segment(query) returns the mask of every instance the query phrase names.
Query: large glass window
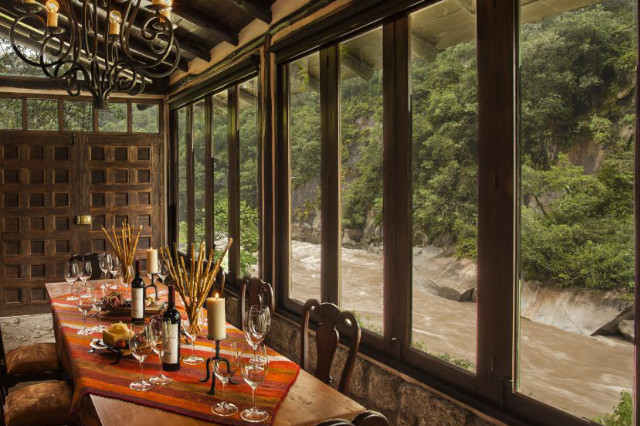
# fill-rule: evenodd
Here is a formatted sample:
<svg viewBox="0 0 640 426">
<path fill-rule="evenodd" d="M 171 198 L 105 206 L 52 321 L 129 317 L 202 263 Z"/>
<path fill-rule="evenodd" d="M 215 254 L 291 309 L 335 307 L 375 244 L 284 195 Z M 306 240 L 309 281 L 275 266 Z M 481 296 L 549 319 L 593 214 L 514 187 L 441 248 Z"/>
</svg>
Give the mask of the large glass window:
<svg viewBox="0 0 640 426">
<path fill-rule="evenodd" d="M 449 29 L 435 24 L 443 12 L 443 1 L 411 14 L 411 60 L 410 64 L 412 127 L 411 153 L 412 163 L 412 232 L 413 250 L 412 273 L 412 348 L 426 352 L 465 369 L 474 371 L 476 359 L 476 281 L 477 191 L 476 187 L 477 155 L 477 125 L 475 16 L 464 11 L 457 3 L 449 2 L 460 9 L 460 13 L 450 15 L 456 22 L 457 39 L 442 38 L 442 32 Z"/>
<path fill-rule="evenodd" d="M 98 110 L 99 132 L 127 132 L 127 103 L 109 102 L 107 107 Z"/>
<path fill-rule="evenodd" d="M 569 2 L 560 10 L 522 0 L 520 36 L 521 125 L 520 132 L 520 312 L 518 378 L 520 392 L 577 415 L 601 421 L 616 408 L 623 417 L 613 424 L 632 424 L 633 343 L 634 265 L 634 161 L 636 29 L 634 23 L 634 0 L 592 1 L 588 7 L 573 9 Z"/>
<path fill-rule="evenodd" d="M 28 127 L 29 130 L 58 130 L 59 126 L 58 117 L 58 101 L 51 99 L 27 99 Z"/>
<path fill-rule="evenodd" d="M 218 257 L 228 242 L 229 221 L 228 179 L 229 171 L 228 144 L 228 92 L 225 90 L 212 96 L 213 148 L 213 187 L 214 243 L 216 247 Z M 223 267 L 228 270 L 228 257 L 225 257 Z"/>
<path fill-rule="evenodd" d="M 132 132 L 149 133 L 159 133 L 159 104 L 137 103 L 132 103 Z"/>
<path fill-rule="evenodd" d="M 320 298 L 320 275 L 321 259 L 320 236 L 321 225 L 320 152 L 320 136 L 319 53 L 315 53 L 288 64 L 289 78 L 289 127 L 291 208 L 290 213 L 291 232 L 290 261 L 290 298 L 305 302 L 309 298 Z"/>
<path fill-rule="evenodd" d="M 194 241 L 198 247 L 200 243 L 205 240 L 206 214 L 207 216 L 206 201 L 205 183 L 206 177 L 206 164 L 208 160 L 206 157 L 206 137 L 205 133 L 206 129 L 205 120 L 205 102 L 202 100 L 193 105 L 193 124 L 192 129 L 193 157 L 194 189 L 195 229 L 195 236 Z"/>
<path fill-rule="evenodd" d="M 89 132 L 93 131 L 93 110 L 92 103 L 88 101 L 68 101 L 64 100 L 64 129 L 68 131 L 78 131 Z"/>
<path fill-rule="evenodd" d="M 18 130 L 22 129 L 22 99 L 16 98 L 8 98 L 0 97 L 0 111 L 4 111 L 0 116 L 0 129 L 5 130 Z"/>
<path fill-rule="evenodd" d="M 177 159 L 178 163 L 175 169 L 178 179 L 178 204 L 177 208 L 178 230 L 178 242 L 180 250 L 186 250 L 189 237 L 187 223 L 188 218 L 187 201 L 187 179 L 186 175 L 187 171 L 187 108 L 185 107 L 177 111 L 177 127 L 176 131 L 177 135 Z"/>
<path fill-rule="evenodd" d="M 378 28 L 340 44 L 340 87 L 342 219 L 341 276 L 341 307 L 353 311 L 363 327 L 378 334 L 383 333 L 383 254 L 382 231 L 383 198 L 382 173 L 383 155 L 382 110 L 382 29 Z"/>
<path fill-rule="evenodd" d="M 239 139 L 240 215 L 240 275 L 258 276 L 259 222 L 258 169 L 258 147 L 259 143 L 258 132 L 258 81 L 256 77 L 239 85 L 239 112 L 238 117 Z"/>
</svg>

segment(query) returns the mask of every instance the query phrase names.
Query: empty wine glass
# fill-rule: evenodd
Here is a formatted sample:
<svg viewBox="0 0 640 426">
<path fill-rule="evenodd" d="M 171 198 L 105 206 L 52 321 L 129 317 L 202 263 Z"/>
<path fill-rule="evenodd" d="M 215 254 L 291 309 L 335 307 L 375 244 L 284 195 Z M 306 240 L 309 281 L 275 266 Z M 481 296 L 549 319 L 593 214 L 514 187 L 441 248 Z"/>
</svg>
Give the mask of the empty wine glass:
<svg viewBox="0 0 640 426">
<path fill-rule="evenodd" d="M 111 260 L 111 255 L 108 253 L 103 253 L 99 255 L 99 266 L 101 270 L 105 277 L 105 287 L 107 284 L 107 273 L 109 272 Z"/>
<path fill-rule="evenodd" d="M 129 340 L 129 347 L 133 354 L 140 364 L 140 377 L 138 381 L 130 383 L 130 388 L 139 391 L 146 391 L 152 388 L 154 385 L 143 378 L 143 363 L 151 352 L 152 354 L 155 344 L 154 339 L 149 327 L 145 325 L 138 325 L 132 324 L 131 326 L 132 334 Z"/>
<path fill-rule="evenodd" d="M 118 276 L 121 272 L 121 265 L 118 257 L 116 256 L 111 256 L 111 261 L 109 265 L 109 272 L 110 272 L 112 276 L 112 280 L 113 280 L 118 277 Z M 112 284 L 107 288 L 114 290 L 118 288 L 116 283 L 112 281 Z"/>
<path fill-rule="evenodd" d="M 97 310 L 98 325 L 93 328 L 94 331 L 100 332 L 108 328 L 101 324 L 101 312 L 104 306 L 105 300 L 105 286 L 100 284 L 95 284 L 92 289 L 92 294 L 94 302 L 93 306 Z"/>
<path fill-rule="evenodd" d="M 160 366 L 160 373 L 157 375 L 150 378 L 149 381 L 154 384 L 161 385 L 166 385 L 174 381 L 169 377 L 165 376 L 162 372 L 163 357 L 165 350 L 164 345 L 162 316 L 154 316 L 151 320 L 149 326 L 151 333 L 152 333 L 155 344 L 153 351 L 159 356 Z"/>
<path fill-rule="evenodd" d="M 197 325 L 193 324 L 193 326 L 188 318 L 182 318 L 182 326 L 183 330 L 191 342 L 192 351 L 190 356 L 182 359 L 183 363 L 187 365 L 196 365 L 201 363 L 205 360 L 195 354 L 195 349 L 197 337 L 197 332 L 195 332 Z M 199 322 L 202 314 L 201 308 L 196 314 L 193 320 L 195 322 Z"/>
<path fill-rule="evenodd" d="M 248 342 L 243 342 L 239 357 L 238 363 L 243 379 L 252 388 L 252 393 L 253 407 L 245 409 L 241 413 L 241 418 L 246 421 L 251 422 L 264 422 L 269 416 L 268 412 L 257 408 L 256 403 L 255 392 L 257 388 L 266 378 L 268 371 L 268 360 L 266 346 L 260 346 L 256 348 Z"/>
<path fill-rule="evenodd" d="M 92 273 L 92 269 L 91 262 L 87 260 L 84 260 L 79 262 L 79 278 L 83 281 L 84 289 L 84 293 L 80 296 L 86 298 L 91 296 L 90 292 L 87 292 L 87 286 L 86 281 L 91 277 Z"/>
<path fill-rule="evenodd" d="M 79 275 L 78 266 L 76 262 L 68 262 L 65 266 L 65 270 L 64 274 L 65 276 L 65 280 L 71 285 L 70 292 L 70 296 L 68 296 L 66 300 L 77 300 L 78 298 L 74 293 L 74 284 L 77 279 Z"/>
<path fill-rule="evenodd" d="M 83 313 L 84 323 L 84 329 L 78 330 L 77 334 L 85 336 L 93 334 L 93 329 L 87 327 L 86 321 L 87 315 L 91 310 L 94 306 L 94 299 L 91 293 L 84 290 L 79 298 L 77 298 L 77 306 L 79 310 Z"/>
<path fill-rule="evenodd" d="M 169 273 L 168 266 L 164 259 L 159 259 L 158 266 L 158 270 L 157 274 L 162 284 L 166 286 L 166 284 L 165 280 Z M 159 295 L 163 295 L 167 294 L 167 291 L 168 290 L 164 289 L 159 291 Z"/>
<path fill-rule="evenodd" d="M 271 320 L 270 312 L 267 306 L 254 305 L 246 312 L 245 317 L 244 336 L 248 343 L 255 349 L 263 342 L 270 328 Z"/>
<path fill-rule="evenodd" d="M 130 265 L 125 267 L 123 265 L 122 269 L 122 273 L 120 276 L 120 281 L 125 290 L 126 294 L 128 290 L 129 283 L 125 278 L 126 274 L 125 273 L 125 269 L 128 273 L 128 276 L 132 278 L 135 277 L 134 268 Z"/>
<path fill-rule="evenodd" d="M 233 340 L 230 344 L 228 351 L 225 355 L 226 359 L 219 359 L 215 360 L 214 369 L 215 376 L 219 379 L 222 384 L 222 401 L 212 406 L 211 411 L 216 414 L 225 417 L 233 415 L 238 411 L 238 407 L 234 404 L 226 401 L 226 385 L 233 377 L 238 365 L 238 346 L 237 341 Z"/>
</svg>

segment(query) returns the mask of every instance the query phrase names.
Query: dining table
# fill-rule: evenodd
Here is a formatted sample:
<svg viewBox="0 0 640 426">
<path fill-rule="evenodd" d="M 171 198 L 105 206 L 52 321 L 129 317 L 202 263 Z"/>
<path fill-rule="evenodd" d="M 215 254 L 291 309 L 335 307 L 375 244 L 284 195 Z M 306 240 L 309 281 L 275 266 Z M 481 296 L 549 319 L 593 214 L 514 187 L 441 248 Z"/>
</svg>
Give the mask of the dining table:
<svg viewBox="0 0 640 426">
<path fill-rule="evenodd" d="M 278 404 L 273 418 L 268 420 L 268 424 L 287 426 L 300 425 L 314 425 L 324 420 L 336 418 L 350 419 L 366 409 L 360 404 L 296 366 L 297 375 L 283 398 Z M 206 418 L 199 418 L 171 410 L 160 409 L 144 402 L 145 392 L 139 392 L 137 403 L 114 397 L 106 396 L 99 391 L 93 392 L 89 391 L 79 396 L 74 406 L 73 415 L 81 425 L 111 425 L 115 426 L 132 425 L 140 426 L 147 425 L 181 425 L 230 424 L 212 415 Z M 60 311 L 66 308 L 69 312 L 73 302 L 61 303 L 70 292 L 71 286 L 67 282 L 46 283 L 46 288 L 49 298 L 52 302 L 53 326 L 58 354 L 64 366 L 76 385 L 75 392 L 79 392 L 78 381 L 87 367 L 84 350 L 77 351 L 78 342 L 83 343 L 74 332 L 70 332 Z M 196 386 L 192 383 L 179 383 L 180 380 L 195 382 L 199 378 L 174 376 L 174 382 L 167 387 Z M 156 374 L 159 369 L 157 357 L 155 361 L 147 361 L 145 368 L 147 375 Z M 109 369 L 117 369 L 116 365 L 101 363 L 98 367 L 104 375 L 110 373 Z M 96 333 L 92 336 L 85 336 L 87 354 L 90 350 L 90 340 L 101 337 L 100 333 Z M 208 385 L 192 397 L 202 400 L 207 396 Z M 113 320 L 107 315 L 102 315 L 102 322 L 107 325 Z M 232 325 L 227 323 L 227 331 L 241 333 Z M 292 362 L 285 357 L 269 349 L 279 359 Z M 89 281 L 87 285 L 99 285 L 102 283 Z M 122 362 L 135 362 L 132 357 L 127 361 L 123 358 Z M 204 363 L 201 368 L 204 377 L 205 371 Z M 238 424 L 251 424 L 240 420 Z M 136 380 L 136 376 L 132 373 L 131 380 Z M 183 347 L 183 351 L 191 351 L 187 347 Z M 172 376 L 171 372 L 165 372 L 167 376 Z M 212 396 L 211 405 L 215 402 Z M 72 352 L 71 347 L 77 347 Z"/>
</svg>

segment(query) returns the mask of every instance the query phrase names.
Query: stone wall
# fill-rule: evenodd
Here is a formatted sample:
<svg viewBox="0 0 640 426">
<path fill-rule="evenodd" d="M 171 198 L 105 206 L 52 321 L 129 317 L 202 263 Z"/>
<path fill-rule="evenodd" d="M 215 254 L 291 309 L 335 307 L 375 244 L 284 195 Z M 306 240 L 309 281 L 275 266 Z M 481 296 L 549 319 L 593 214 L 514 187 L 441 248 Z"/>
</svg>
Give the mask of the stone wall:
<svg viewBox="0 0 640 426">
<path fill-rule="evenodd" d="M 414 425 L 418 426 L 435 425 L 470 425 L 477 426 L 501 423 L 455 400 L 361 354 L 357 358 L 347 395 L 367 408 L 382 412 L 389 418 L 394 425 Z M 268 345 L 292 360 L 299 363 L 300 325 L 276 314 L 272 318 L 271 330 L 267 338 Z M 240 325 L 237 296 L 226 294 L 227 320 L 235 325 Z M 337 386 L 347 354 L 346 348 L 339 346 L 332 370 L 332 376 Z M 310 339 L 310 364 L 315 365 L 315 346 L 314 339 Z"/>
</svg>

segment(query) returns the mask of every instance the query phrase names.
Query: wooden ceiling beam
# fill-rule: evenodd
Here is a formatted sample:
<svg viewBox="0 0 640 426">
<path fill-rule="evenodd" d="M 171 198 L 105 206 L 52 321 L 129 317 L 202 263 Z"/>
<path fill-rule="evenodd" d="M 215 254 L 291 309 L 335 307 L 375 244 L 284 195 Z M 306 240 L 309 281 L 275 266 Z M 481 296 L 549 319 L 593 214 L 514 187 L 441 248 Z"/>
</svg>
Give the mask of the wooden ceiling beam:
<svg viewBox="0 0 640 426">
<path fill-rule="evenodd" d="M 262 0 L 232 0 L 236 5 L 245 12 L 254 17 L 266 23 L 271 23 L 272 19 L 272 12 L 270 7 L 266 1 Z"/>
<path fill-rule="evenodd" d="M 411 45 L 413 53 L 419 57 L 429 62 L 432 62 L 438 54 L 438 51 L 433 44 L 429 41 L 421 38 L 414 34 L 412 34 L 411 39 Z"/>
<path fill-rule="evenodd" d="M 368 64 L 362 60 L 356 57 L 348 51 L 341 54 L 340 59 L 341 63 L 348 69 L 364 80 L 368 81 L 372 78 L 374 73 L 374 69 Z"/>
<path fill-rule="evenodd" d="M 212 35 L 235 46 L 238 46 L 238 33 L 229 28 L 218 20 L 201 14 L 178 2 L 173 4 L 172 9 L 172 15 L 180 17 Z"/>
</svg>

